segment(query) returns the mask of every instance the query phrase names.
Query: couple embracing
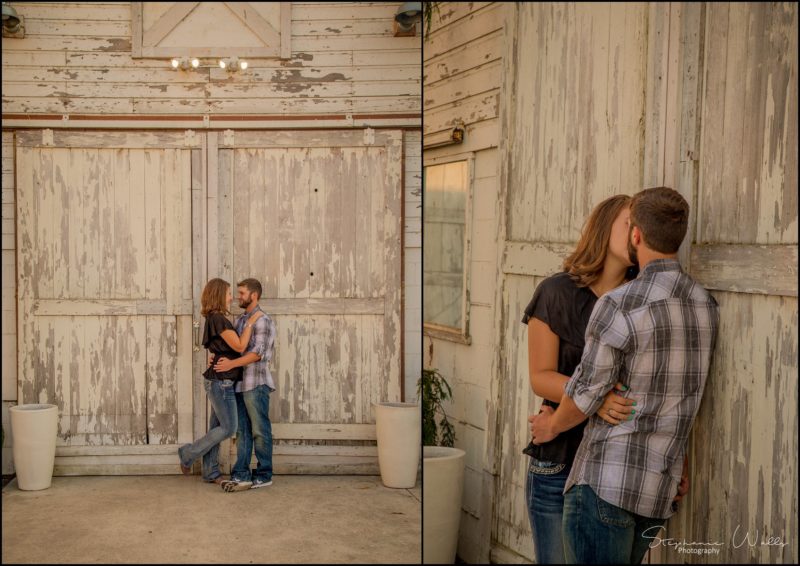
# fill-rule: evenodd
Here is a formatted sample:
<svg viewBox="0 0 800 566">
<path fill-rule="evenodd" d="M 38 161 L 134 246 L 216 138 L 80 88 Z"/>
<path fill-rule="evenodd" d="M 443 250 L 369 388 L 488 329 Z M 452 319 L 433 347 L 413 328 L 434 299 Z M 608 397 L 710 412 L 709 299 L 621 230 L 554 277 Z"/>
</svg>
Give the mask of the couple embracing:
<svg viewBox="0 0 800 566">
<path fill-rule="evenodd" d="M 719 324 L 718 306 L 713 296 L 683 272 L 676 256 L 688 228 L 689 205 L 679 193 L 664 186 L 641 191 L 632 198 L 622 194 L 603 201 L 591 212 L 575 251 L 565 260 L 563 271 L 540 282 L 521 322 L 528 325 L 529 373 L 532 390 L 544 399 L 541 413 L 530 417 L 532 440 L 524 452 L 531 457 L 525 491 L 538 563 L 641 563 L 649 546 L 688 490 L 687 439 L 702 397 Z"/>
<path fill-rule="evenodd" d="M 206 318 L 202 344 L 209 352 L 209 366 L 203 374 L 205 389 L 212 407 L 207 434 L 193 443 L 183 445 L 178 449 L 181 471 L 188 476 L 195 460 L 202 457 L 202 477 L 204 481 L 219 484 L 225 492 L 241 491 L 272 485 L 272 434 L 269 416 L 269 398 L 275 387 L 268 365 L 274 351 L 275 325 L 271 318 L 262 311 L 258 303 L 263 291 L 259 280 L 248 278 L 237 284 L 239 306 L 245 310 L 233 324 L 228 320 L 232 298 L 231 284 L 217 277 L 206 284 L 201 297 L 201 314 Z M 228 481 L 220 473 L 218 458 L 220 442 L 236 434 L 237 459 Z M 257 468 L 251 472 L 250 464 L 253 448 L 257 459 Z"/>
</svg>

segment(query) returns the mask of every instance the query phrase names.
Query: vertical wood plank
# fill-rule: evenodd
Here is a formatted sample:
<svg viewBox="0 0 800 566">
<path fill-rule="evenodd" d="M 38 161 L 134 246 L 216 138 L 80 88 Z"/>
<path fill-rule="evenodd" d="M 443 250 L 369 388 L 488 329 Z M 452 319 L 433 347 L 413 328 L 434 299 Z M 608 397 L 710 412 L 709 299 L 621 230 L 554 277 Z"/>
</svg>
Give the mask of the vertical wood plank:
<svg viewBox="0 0 800 566">
<path fill-rule="evenodd" d="M 359 151 L 357 157 L 358 167 L 350 178 L 355 205 L 352 209 L 355 215 L 354 232 L 353 268 L 355 272 L 352 285 L 351 296 L 359 298 L 371 297 L 370 272 L 371 251 L 373 247 L 373 240 L 370 240 L 370 227 L 376 220 L 371 213 L 371 196 L 370 185 L 376 174 L 373 161 L 365 151 Z"/>
<path fill-rule="evenodd" d="M 176 341 L 176 365 L 177 399 L 176 409 L 177 415 L 177 442 L 180 444 L 192 442 L 193 438 L 193 430 L 192 426 L 193 418 L 192 408 L 193 404 L 193 397 L 192 384 L 193 380 L 192 363 L 192 353 L 191 344 L 192 336 L 191 315 L 177 316 Z"/>
<path fill-rule="evenodd" d="M 147 286 L 147 249 L 145 201 L 145 174 L 144 149 L 130 149 L 128 153 L 129 180 L 128 195 L 128 204 L 130 212 L 130 240 L 129 244 L 131 255 L 128 259 L 131 271 L 128 281 L 130 285 L 130 298 L 135 299 L 144 299 Z"/>
<path fill-rule="evenodd" d="M 39 168 L 34 172 L 37 189 L 36 194 L 37 207 L 36 212 L 37 240 L 36 244 L 36 267 L 34 284 L 38 287 L 38 298 L 52 298 L 54 293 L 53 276 L 54 266 L 53 247 L 51 243 L 53 239 L 53 152 L 49 149 L 41 149 L 39 153 Z"/>
<path fill-rule="evenodd" d="M 131 280 L 134 275 L 131 269 L 130 261 L 132 256 L 131 240 L 132 236 L 130 228 L 131 212 L 130 202 L 131 190 L 130 150 L 126 149 L 107 150 L 112 160 L 111 179 L 113 195 L 110 202 L 112 217 L 114 237 L 113 243 L 114 253 L 114 298 L 131 298 Z"/>
<path fill-rule="evenodd" d="M 281 2 L 280 7 L 280 16 L 281 20 L 280 31 L 280 39 L 281 43 L 280 48 L 281 59 L 287 59 L 291 57 L 291 39 L 292 35 L 291 28 L 291 2 Z"/>
<path fill-rule="evenodd" d="M 202 291 L 207 279 L 207 266 L 206 262 L 209 244 L 206 230 L 208 218 L 207 205 L 206 152 L 206 134 L 202 134 L 202 149 L 192 149 L 192 251 L 193 323 L 199 323 L 197 340 L 198 344 L 202 338 L 202 329 L 203 319 L 200 313 Z M 206 369 L 207 361 L 206 350 L 199 346 L 198 351 L 193 353 L 192 377 L 192 399 L 193 403 L 192 434 L 195 439 L 201 437 L 204 426 L 204 414 L 205 398 L 201 374 Z M 184 433 L 180 429 L 179 438 Z"/>
<path fill-rule="evenodd" d="M 162 291 L 164 282 L 162 276 L 165 259 L 164 251 L 165 243 L 165 236 L 162 227 L 164 223 L 163 216 L 165 212 L 162 207 L 162 191 L 164 186 L 163 165 L 163 152 L 159 150 L 144 150 L 144 176 L 147 181 L 144 186 L 145 226 L 145 246 L 146 250 L 145 261 L 145 298 L 150 299 L 165 299 Z"/>
<path fill-rule="evenodd" d="M 218 277 L 220 272 L 220 251 L 222 244 L 220 240 L 220 225 L 218 191 L 219 180 L 218 161 L 218 132 L 207 132 L 207 154 L 208 220 L 208 259 L 207 274 L 208 278 Z"/>
<path fill-rule="evenodd" d="M 249 173 L 249 160 L 244 161 L 245 168 L 236 170 L 238 165 L 234 165 L 235 153 L 231 150 L 219 149 L 218 168 L 219 179 L 218 192 L 219 222 L 219 272 L 216 276 L 230 282 L 232 289 L 232 294 L 236 292 L 235 285 L 239 274 L 249 269 L 249 263 L 247 259 L 247 248 L 251 227 L 243 225 L 240 229 L 237 222 L 237 204 L 240 200 L 243 204 L 249 197 L 249 188 L 239 187 L 240 180 L 244 180 Z M 242 237 L 247 240 L 240 242 L 236 236 L 237 228 L 242 230 Z M 241 211 L 245 216 L 247 212 Z"/>
<path fill-rule="evenodd" d="M 341 297 L 355 297 L 356 277 L 355 273 L 357 268 L 356 259 L 356 224 L 359 222 L 348 219 L 341 224 L 341 257 L 339 278 L 341 282 Z M 342 213 L 347 219 L 357 208 L 356 196 L 357 186 L 354 182 L 358 179 L 359 170 L 363 165 L 365 154 L 363 150 L 352 148 L 342 148 L 343 183 L 340 188 L 341 192 L 339 197 Z"/>
<path fill-rule="evenodd" d="M 90 275 L 99 278 L 99 297 L 108 299 L 120 297 L 118 293 L 119 279 L 117 272 L 115 237 L 115 222 L 116 212 L 114 208 L 114 171 L 113 150 L 101 149 L 97 155 L 98 207 L 100 254 L 98 260 L 98 266 L 103 266 L 109 276 L 105 277 L 99 277 L 99 273 Z"/>
<path fill-rule="evenodd" d="M 364 161 L 369 164 L 368 169 L 372 175 L 369 180 L 370 204 L 370 239 L 374 244 L 370 246 L 370 281 L 371 297 L 375 298 L 384 297 L 386 292 L 386 263 L 388 259 L 383 248 L 386 244 L 385 221 L 385 208 L 388 202 L 387 182 L 385 178 L 387 173 L 386 164 L 386 150 L 382 148 L 367 149 L 364 154 Z M 376 243 L 383 242 L 383 246 Z"/>
<path fill-rule="evenodd" d="M 386 203 L 384 216 L 385 287 L 384 337 L 387 355 L 385 381 L 387 401 L 399 401 L 401 394 L 401 377 L 403 373 L 403 357 L 401 353 L 402 327 L 401 317 L 402 313 L 402 169 L 403 160 L 402 151 L 402 132 L 395 132 L 386 149 Z"/>
<path fill-rule="evenodd" d="M 67 184 L 67 173 L 69 169 L 69 150 L 64 148 L 54 148 L 48 151 L 52 154 L 52 216 L 52 238 L 48 244 L 53 257 L 53 298 L 66 298 L 69 286 L 68 277 L 70 259 L 69 254 L 69 235 L 70 235 L 68 210 L 69 196 L 69 188 Z"/>
<path fill-rule="evenodd" d="M 327 220 L 326 207 L 326 169 L 329 160 L 327 148 L 309 148 L 308 153 L 308 162 L 310 185 L 309 222 L 314 228 L 315 236 L 311 240 L 309 246 L 309 298 L 321 298 L 325 296 L 325 270 L 326 258 L 325 251 L 327 246 L 326 225 Z"/>
<path fill-rule="evenodd" d="M 265 298 L 275 298 L 279 296 L 280 262 L 279 194 L 288 194 L 290 183 L 287 173 L 281 164 L 286 162 L 288 150 L 282 149 L 272 150 L 258 149 L 258 159 L 264 164 L 264 196 L 265 208 L 264 215 L 261 221 L 264 228 L 264 238 L 262 244 L 262 286 Z"/>
<path fill-rule="evenodd" d="M 323 187 L 325 202 L 325 220 L 324 224 L 325 238 L 325 246 L 324 251 L 326 264 L 324 271 L 325 297 L 342 297 L 341 273 L 342 251 L 342 223 L 343 225 L 341 195 L 345 181 L 343 177 L 342 148 L 330 148 L 330 158 L 325 160 L 327 166 L 324 175 Z"/>
<path fill-rule="evenodd" d="M 181 183 L 180 189 L 181 203 L 181 229 L 179 235 L 179 252 L 181 257 L 180 268 L 180 292 L 179 296 L 184 303 L 192 300 L 192 267 L 193 259 L 192 248 L 193 244 L 192 229 L 192 150 L 180 150 Z M 182 308 L 181 315 L 188 315 L 192 313 Z"/>
<path fill-rule="evenodd" d="M 86 202 L 84 202 L 85 190 L 83 183 L 84 168 L 86 163 L 86 156 L 84 150 L 71 149 L 67 148 L 68 156 L 68 167 L 66 171 L 66 185 L 69 197 L 66 201 L 65 212 L 68 218 L 68 238 L 64 240 L 68 250 L 67 278 L 68 282 L 66 294 L 69 298 L 85 298 L 85 282 L 87 270 L 86 265 L 89 250 L 85 247 L 85 232 L 87 228 L 85 217 Z"/>
<path fill-rule="evenodd" d="M 297 159 L 294 170 L 294 188 L 292 198 L 292 207 L 295 220 L 295 228 L 291 238 L 292 252 L 292 287 L 291 296 L 295 298 L 308 298 L 310 294 L 311 266 L 310 246 L 315 234 L 313 230 L 309 213 L 311 184 L 311 169 L 309 165 L 309 148 L 295 150 Z"/>
</svg>

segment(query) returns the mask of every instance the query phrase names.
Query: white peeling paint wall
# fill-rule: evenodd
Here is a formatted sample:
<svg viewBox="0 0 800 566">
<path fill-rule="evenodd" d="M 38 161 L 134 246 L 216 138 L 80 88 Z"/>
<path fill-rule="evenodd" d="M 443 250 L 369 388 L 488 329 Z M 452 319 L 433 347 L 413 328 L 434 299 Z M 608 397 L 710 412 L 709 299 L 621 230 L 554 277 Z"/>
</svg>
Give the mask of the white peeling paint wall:
<svg viewBox="0 0 800 566">
<path fill-rule="evenodd" d="M 460 154 L 473 154 L 474 165 L 471 243 L 469 317 L 471 344 L 467 345 L 438 338 L 425 337 L 423 344 L 423 362 L 425 367 L 438 368 L 453 389 L 453 402 L 445 408 L 455 426 L 456 438 L 455 446 L 466 451 L 466 460 L 458 554 L 467 563 L 488 563 L 494 477 L 491 463 L 486 459 L 487 445 L 495 434 L 489 415 L 494 334 L 494 307 L 496 288 L 495 265 L 498 252 L 497 233 L 499 178 L 498 96 L 501 84 L 502 58 L 505 47 L 504 20 L 508 5 L 489 2 L 447 2 L 441 4 L 439 14 L 434 16 L 430 34 L 424 44 L 424 137 L 428 138 L 452 128 L 458 119 L 464 122 L 466 131 L 463 144 L 424 151 L 423 163 Z"/>
<path fill-rule="evenodd" d="M 5 439 L 2 450 L 2 474 L 13 473 L 13 465 L 11 461 L 11 439 L 8 407 L 16 404 L 17 395 L 16 382 L 17 369 L 16 346 L 16 297 L 14 220 L 15 192 L 13 149 L 13 134 L 3 131 L 2 138 L 2 424 L 5 434 Z"/>
<path fill-rule="evenodd" d="M 416 384 L 421 372 L 422 354 L 421 350 L 422 274 L 421 233 L 422 212 L 421 205 L 421 175 L 422 159 L 420 131 L 406 131 L 404 137 L 405 142 L 404 197 L 404 315 L 404 397 L 406 402 L 416 402 Z"/>
</svg>

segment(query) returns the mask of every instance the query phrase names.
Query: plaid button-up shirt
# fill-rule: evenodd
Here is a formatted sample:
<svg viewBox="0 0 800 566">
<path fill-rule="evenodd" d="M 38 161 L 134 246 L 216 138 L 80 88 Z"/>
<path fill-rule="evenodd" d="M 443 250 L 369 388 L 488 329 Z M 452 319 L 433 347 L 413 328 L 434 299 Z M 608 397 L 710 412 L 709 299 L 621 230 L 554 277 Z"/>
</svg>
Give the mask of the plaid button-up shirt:
<svg viewBox="0 0 800 566">
<path fill-rule="evenodd" d="M 631 512 L 651 518 L 667 518 L 672 515 L 671 502 L 677 493 L 688 436 L 700 404 L 708 372 L 719 323 L 718 303 L 706 290 L 683 273 L 678 260 L 660 259 L 647 264 L 636 279 L 609 292 L 597 301 L 586 330 L 586 343 L 581 362 L 565 386 L 565 392 L 584 414 L 591 414 L 563 493 L 574 485 L 588 484 L 601 499 Z M 638 402 L 632 420 L 613 426 L 595 415 L 606 395 L 618 380 L 630 388 L 629 395 Z"/>
<path fill-rule="evenodd" d="M 236 382 L 236 392 L 245 392 L 254 389 L 260 385 L 267 385 L 271 391 L 275 391 L 275 384 L 268 366 L 273 354 L 276 331 L 274 322 L 265 312 L 264 315 L 256 321 L 246 349 L 243 353 L 254 352 L 260 356 L 260 360 L 243 367 L 243 377 L 241 381 Z M 242 334 L 247 318 L 257 310 L 263 312 L 259 305 L 250 313 L 244 312 L 236 318 L 235 327 L 238 334 Z"/>
</svg>

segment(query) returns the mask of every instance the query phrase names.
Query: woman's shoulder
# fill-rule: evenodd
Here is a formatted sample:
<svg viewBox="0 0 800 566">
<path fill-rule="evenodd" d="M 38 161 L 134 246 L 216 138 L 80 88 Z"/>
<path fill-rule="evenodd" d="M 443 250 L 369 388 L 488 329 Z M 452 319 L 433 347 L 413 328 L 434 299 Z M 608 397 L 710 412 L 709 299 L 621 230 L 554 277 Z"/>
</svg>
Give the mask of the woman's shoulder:
<svg viewBox="0 0 800 566">
<path fill-rule="evenodd" d="M 538 286 L 543 293 L 561 294 L 565 292 L 573 292 L 578 288 L 576 283 L 569 273 L 563 271 L 547 277 Z"/>
</svg>

